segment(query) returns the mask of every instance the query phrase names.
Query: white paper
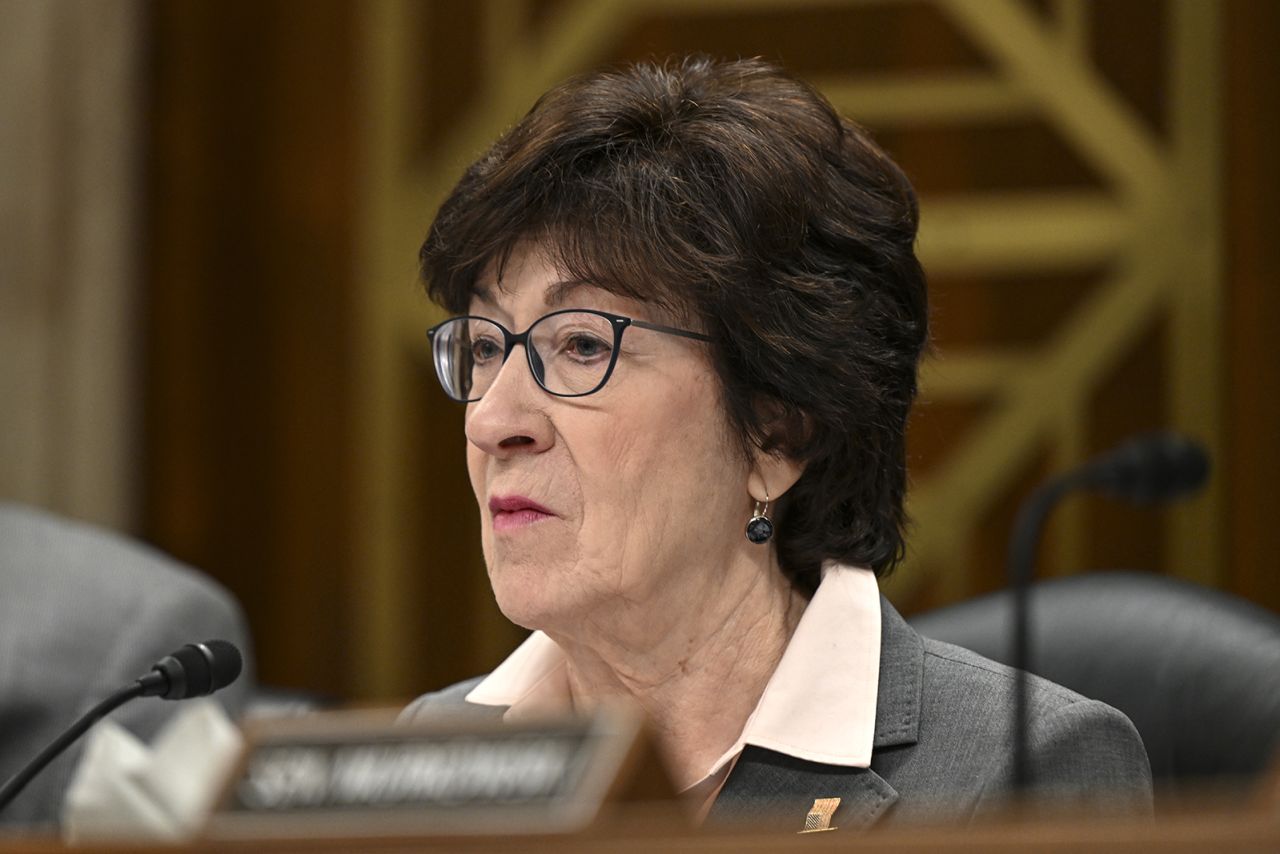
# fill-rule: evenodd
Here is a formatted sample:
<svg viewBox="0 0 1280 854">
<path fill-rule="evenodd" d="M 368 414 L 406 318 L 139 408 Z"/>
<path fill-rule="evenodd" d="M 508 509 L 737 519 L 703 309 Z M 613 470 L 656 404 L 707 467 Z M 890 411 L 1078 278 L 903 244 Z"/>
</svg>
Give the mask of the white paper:
<svg viewBox="0 0 1280 854">
<path fill-rule="evenodd" d="M 62 825 L 64 837 L 70 842 L 131 839 L 173 841 L 191 839 L 203 826 L 243 744 L 241 735 L 216 702 L 209 700 L 189 701 L 161 730 L 150 748 L 111 720 L 100 722 L 91 734 L 82 759 L 76 771 L 63 806 Z"/>
</svg>

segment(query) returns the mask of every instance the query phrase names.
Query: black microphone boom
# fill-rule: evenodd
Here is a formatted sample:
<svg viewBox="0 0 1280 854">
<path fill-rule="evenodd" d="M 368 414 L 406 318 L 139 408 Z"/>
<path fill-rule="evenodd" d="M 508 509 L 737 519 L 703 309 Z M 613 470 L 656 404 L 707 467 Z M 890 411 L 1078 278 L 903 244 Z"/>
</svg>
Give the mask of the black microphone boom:
<svg viewBox="0 0 1280 854">
<path fill-rule="evenodd" d="M 134 682 L 120 689 L 89 710 L 0 788 L 0 812 L 4 809 L 33 778 L 94 724 L 109 713 L 130 700 L 143 696 L 159 696 L 166 699 L 178 700 L 207 695 L 229 685 L 239 677 L 243 662 L 240 651 L 228 641 L 214 640 L 196 644 L 189 644 L 157 662 L 149 672 Z"/>
<path fill-rule="evenodd" d="M 1015 790 L 1024 791 L 1032 784 L 1027 742 L 1028 714 L 1027 681 L 1026 674 L 1030 666 L 1029 607 L 1029 590 L 1040 533 L 1049 514 L 1061 498 L 1077 489 L 1098 490 L 1118 499 L 1138 503 L 1153 503 L 1177 499 L 1199 490 L 1207 480 L 1210 469 L 1209 455 L 1199 443 L 1172 431 L 1137 438 L 1091 460 L 1078 469 L 1049 480 L 1029 496 L 1020 507 L 1010 539 L 1008 557 L 1008 575 L 1013 594 L 1012 634 L 1013 665 L 1015 669 L 1014 752 L 1013 761 Z"/>
</svg>

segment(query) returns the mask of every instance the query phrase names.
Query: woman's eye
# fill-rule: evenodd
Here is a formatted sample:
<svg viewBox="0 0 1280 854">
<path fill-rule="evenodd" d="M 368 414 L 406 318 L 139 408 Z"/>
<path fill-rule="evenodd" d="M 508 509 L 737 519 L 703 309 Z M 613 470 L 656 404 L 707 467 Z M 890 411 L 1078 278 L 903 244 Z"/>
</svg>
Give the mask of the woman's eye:
<svg viewBox="0 0 1280 854">
<path fill-rule="evenodd" d="M 564 351 L 570 355 L 582 359 L 593 359 L 609 353 L 609 345 L 595 336 L 580 333 L 569 336 L 565 341 Z"/>
<path fill-rule="evenodd" d="M 494 340 L 487 338 L 479 338 L 472 342 L 471 349 L 473 358 L 478 362 L 485 362 L 496 358 L 500 358 L 502 354 L 502 347 Z"/>
</svg>

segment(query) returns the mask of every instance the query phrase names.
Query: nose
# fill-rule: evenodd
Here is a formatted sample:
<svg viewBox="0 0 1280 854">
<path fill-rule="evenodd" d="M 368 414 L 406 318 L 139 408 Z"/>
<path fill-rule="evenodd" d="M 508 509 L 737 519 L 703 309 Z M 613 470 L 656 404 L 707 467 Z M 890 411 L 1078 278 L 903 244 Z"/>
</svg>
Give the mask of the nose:
<svg viewBox="0 0 1280 854">
<path fill-rule="evenodd" d="M 499 458 L 506 458 L 522 453 L 539 453 L 551 447 L 554 433 L 545 410 L 548 395 L 537 385 L 531 373 L 524 347 L 518 345 L 511 352 L 482 398 L 468 406 L 465 430 L 468 441 L 486 453 Z"/>
</svg>

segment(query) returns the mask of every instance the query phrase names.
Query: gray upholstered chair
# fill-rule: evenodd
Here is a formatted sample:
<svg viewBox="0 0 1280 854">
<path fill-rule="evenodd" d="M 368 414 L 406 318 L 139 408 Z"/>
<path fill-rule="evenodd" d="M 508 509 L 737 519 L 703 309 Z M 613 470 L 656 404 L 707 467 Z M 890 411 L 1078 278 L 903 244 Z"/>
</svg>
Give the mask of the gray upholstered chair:
<svg viewBox="0 0 1280 854">
<path fill-rule="evenodd" d="M 1167 577 L 1135 572 L 1098 572 L 1035 584 L 1032 593 L 1033 672 L 1122 710 L 1134 723 L 1146 744 L 1158 793 L 1190 779 L 1252 777 L 1276 760 L 1280 742 L 1280 616 L 1231 595 Z M 914 617 L 910 622 L 921 634 L 968 648 L 997 661 L 1012 664 L 1009 642 L 1010 594 L 1001 592 Z"/>
<path fill-rule="evenodd" d="M 235 684 L 215 696 L 237 718 L 252 687 L 251 652 L 247 628 L 239 607 L 228 593 L 207 578 L 148 547 L 117 535 L 21 506 L 0 504 L 0 782 L 8 778 L 73 720 L 111 692 L 141 675 L 158 659 L 188 642 L 222 638 L 238 645 L 246 657 L 246 672 Z M 0 823 L 45 824 L 56 822 L 63 796 L 80 753 L 81 742 L 49 766 L 0 816 Z M 179 704 L 157 698 L 142 698 L 113 713 L 110 717 L 147 741 Z"/>
</svg>

